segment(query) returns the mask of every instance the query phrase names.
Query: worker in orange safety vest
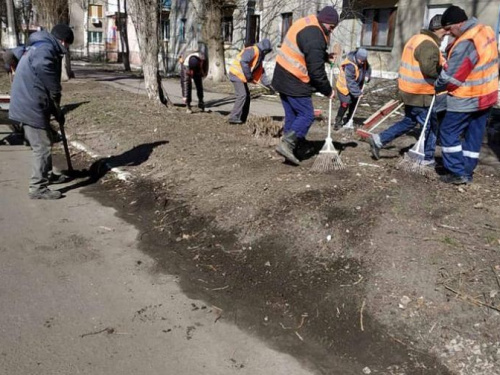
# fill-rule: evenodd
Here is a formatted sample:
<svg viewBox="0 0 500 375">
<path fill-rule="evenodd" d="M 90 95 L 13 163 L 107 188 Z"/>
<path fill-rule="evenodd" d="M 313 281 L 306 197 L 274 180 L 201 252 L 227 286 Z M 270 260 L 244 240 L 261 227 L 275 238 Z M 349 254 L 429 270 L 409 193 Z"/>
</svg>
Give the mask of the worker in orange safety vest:
<svg viewBox="0 0 500 375">
<path fill-rule="evenodd" d="M 447 109 L 439 131 L 444 166 L 448 173 L 440 177 L 443 182 L 453 184 L 467 184 L 472 182 L 474 170 L 478 163 L 481 146 L 491 108 L 497 103 L 499 84 L 498 80 L 499 72 L 498 48 L 495 34 L 491 27 L 482 24 L 475 18 L 468 18 L 464 10 L 457 6 L 452 5 L 444 12 L 441 22 L 446 32 L 456 38 L 447 57 L 447 68 L 440 75 L 435 84 L 437 91 L 447 91 Z"/>
<path fill-rule="evenodd" d="M 269 39 L 264 39 L 255 45 L 244 48 L 237 56 L 229 68 L 229 77 L 235 89 L 236 99 L 232 110 L 229 116 L 229 123 L 235 125 L 241 124 L 246 122 L 249 113 L 250 105 L 250 92 L 248 87 L 248 83 L 261 83 L 273 92 L 270 82 L 265 73 L 263 62 L 266 55 L 272 51 L 271 43 Z"/>
<path fill-rule="evenodd" d="M 398 85 L 399 89 L 399 95 L 405 105 L 405 111 L 404 118 L 379 134 L 372 134 L 368 141 L 371 147 L 371 152 L 374 159 L 380 159 L 380 149 L 392 141 L 413 129 L 419 124 L 423 127 L 435 93 L 434 83 L 443 69 L 445 62 L 440 50 L 441 41 L 446 33 L 441 25 L 441 15 L 436 15 L 430 21 L 427 29 L 422 29 L 419 34 L 415 35 L 408 40 L 403 50 L 399 71 Z M 426 127 L 425 142 L 424 146 L 425 155 L 422 165 L 432 168 L 435 166 L 434 154 L 437 136 L 437 114 L 433 107 L 429 119 L 430 123 Z"/>
<path fill-rule="evenodd" d="M 314 120 L 314 110 L 311 95 L 315 92 L 319 92 L 329 98 L 333 98 L 335 93 L 327 77 L 325 65 L 332 57 L 327 52 L 331 33 L 339 23 L 339 15 L 333 6 L 325 6 L 317 15 L 311 14 L 294 22 L 288 31 L 278 52 L 272 84 L 275 90 L 279 92 L 285 115 L 283 134 L 280 144 L 276 147 L 276 152 L 282 156 L 291 164 L 299 165 L 300 161 L 297 152 L 301 143 L 307 145 L 305 138 Z"/>
</svg>

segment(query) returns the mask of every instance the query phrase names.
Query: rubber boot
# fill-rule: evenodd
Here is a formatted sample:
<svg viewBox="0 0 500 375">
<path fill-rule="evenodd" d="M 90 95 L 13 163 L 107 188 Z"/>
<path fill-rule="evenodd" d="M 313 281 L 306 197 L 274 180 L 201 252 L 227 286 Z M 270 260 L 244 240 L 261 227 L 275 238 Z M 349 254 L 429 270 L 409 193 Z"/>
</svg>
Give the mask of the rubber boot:
<svg viewBox="0 0 500 375">
<path fill-rule="evenodd" d="M 315 149 L 314 143 L 309 141 L 304 138 L 299 138 L 297 143 L 296 154 L 298 159 L 302 161 L 303 160 L 308 159 L 315 155 L 317 152 L 316 147 Z"/>
<path fill-rule="evenodd" d="M 337 116 L 335 119 L 334 128 L 334 130 L 339 130 L 344 124 L 342 120 L 342 117 Z"/>
<path fill-rule="evenodd" d="M 294 151 L 297 145 L 298 140 L 296 135 L 294 131 L 290 131 L 283 136 L 279 144 L 276 148 L 276 152 L 285 158 L 286 160 L 295 165 L 299 165 L 300 161 L 294 156 Z"/>
<path fill-rule="evenodd" d="M 348 108 L 341 105 L 338 110 L 337 115 L 335 119 L 334 130 L 339 130 L 343 125 L 344 124 L 342 120 Z"/>
</svg>

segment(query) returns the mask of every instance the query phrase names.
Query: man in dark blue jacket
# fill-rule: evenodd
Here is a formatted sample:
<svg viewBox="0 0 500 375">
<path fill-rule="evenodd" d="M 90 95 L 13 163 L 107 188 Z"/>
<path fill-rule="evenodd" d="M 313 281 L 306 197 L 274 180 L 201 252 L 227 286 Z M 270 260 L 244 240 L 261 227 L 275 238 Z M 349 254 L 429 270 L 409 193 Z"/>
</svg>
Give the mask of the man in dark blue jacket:
<svg viewBox="0 0 500 375">
<path fill-rule="evenodd" d="M 326 6 L 317 15 L 309 15 L 294 22 L 288 31 L 278 52 L 272 85 L 280 95 L 285 114 L 283 136 L 276 150 L 281 155 L 289 162 L 295 165 L 299 165 L 300 161 L 294 154 L 299 143 L 305 143 L 305 138 L 314 120 L 314 110 L 311 95 L 316 91 L 332 99 L 335 95 L 326 73 L 325 65 L 329 60 L 327 49 L 330 39 L 330 34 L 339 23 L 339 15 L 333 6 Z"/>
<path fill-rule="evenodd" d="M 52 174 L 52 160 L 51 147 L 53 142 L 50 127 L 50 116 L 54 115 L 57 121 L 63 125 L 65 120 L 64 115 L 60 108 L 62 58 L 75 37 L 69 25 L 59 24 L 54 27 L 50 33 L 44 30 L 35 33 L 30 36 L 27 50 L 17 67 L 11 90 L 11 98 L 9 112 L 9 118 L 20 123 L 24 130 L 25 136 L 33 151 L 33 166 L 29 189 L 29 195 L 31 199 L 58 199 L 62 196 L 61 192 L 48 189 L 49 183 L 59 183 L 65 181 L 61 175 Z"/>
</svg>

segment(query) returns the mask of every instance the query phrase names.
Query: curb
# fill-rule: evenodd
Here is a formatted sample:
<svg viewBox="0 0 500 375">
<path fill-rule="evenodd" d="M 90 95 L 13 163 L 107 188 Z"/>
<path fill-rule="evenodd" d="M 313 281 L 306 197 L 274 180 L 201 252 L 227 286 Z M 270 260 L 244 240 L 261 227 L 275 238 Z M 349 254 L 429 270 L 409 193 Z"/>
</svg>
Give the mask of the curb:
<svg viewBox="0 0 500 375">
<path fill-rule="evenodd" d="M 79 150 L 84 152 L 92 158 L 95 159 L 104 159 L 105 157 L 96 153 L 83 143 L 78 141 L 70 141 L 69 143 L 74 147 Z M 104 163 L 108 169 L 112 172 L 116 174 L 116 177 L 120 180 L 125 181 L 129 181 L 134 177 L 130 172 L 125 171 L 118 167 L 113 167 L 108 163 Z"/>
</svg>

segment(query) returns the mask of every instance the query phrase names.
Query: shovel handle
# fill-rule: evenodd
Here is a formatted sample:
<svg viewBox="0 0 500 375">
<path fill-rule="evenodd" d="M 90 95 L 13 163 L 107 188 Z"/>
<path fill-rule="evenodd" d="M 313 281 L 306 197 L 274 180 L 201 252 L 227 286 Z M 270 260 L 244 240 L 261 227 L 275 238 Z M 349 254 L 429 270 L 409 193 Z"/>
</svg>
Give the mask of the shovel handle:
<svg viewBox="0 0 500 375">
<path fill-rule="evenodd" d="M 59 126 L 61 134 L 62 141 L 66 159 L 68 170 L 69 172 L 73 172 L 73 168 L 69 149 L 66 135 L 64 125 L 61 123 L 59 123 Z"/>
</svg>

